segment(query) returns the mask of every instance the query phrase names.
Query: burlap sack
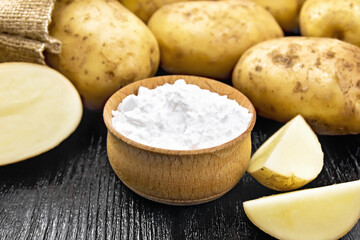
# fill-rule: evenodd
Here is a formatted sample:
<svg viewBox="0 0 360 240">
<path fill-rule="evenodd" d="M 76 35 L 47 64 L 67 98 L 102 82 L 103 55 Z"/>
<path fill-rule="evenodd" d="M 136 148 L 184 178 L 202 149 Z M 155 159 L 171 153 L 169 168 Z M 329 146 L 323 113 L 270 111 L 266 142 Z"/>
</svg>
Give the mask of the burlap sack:
<svg viewBox="0 0 360 240">
<path fill-rule="evenodd" d="M 45 64 L 43 53 L 45 49 L 50 52 L 55 53 L 60 53 L 60 42 L 49 35 L 48 28 L 51 21 L 51 15 L 56 0 L 0 0 L 0 62 L 13 61 L 31 62 Z"/>
<path fill-rule="evenodd" d="M 44 59 L 43 51 L 45 50 L 45 43 L 34 40 L 29 39 L 14 35 L 4 34 L 0 34 L 0 62 L 30 62 L 34 63 L 45 64 Z"/>
</svg>

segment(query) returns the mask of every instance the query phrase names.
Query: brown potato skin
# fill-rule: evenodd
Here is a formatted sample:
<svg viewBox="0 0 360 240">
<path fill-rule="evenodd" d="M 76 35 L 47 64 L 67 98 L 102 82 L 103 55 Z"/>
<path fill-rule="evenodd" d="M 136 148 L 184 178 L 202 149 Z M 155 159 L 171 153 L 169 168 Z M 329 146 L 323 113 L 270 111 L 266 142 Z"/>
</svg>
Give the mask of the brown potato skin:
<svg viewBox="0 0 360 240">
<path fill-rule="evenodd" d="M 248 96 L 256 108 L 259 115 L 281 122 L 286 122 L 298 114 L 302 115 L 317 133 L 330 135 L 351 134 L 360 134 L 360 48 L 348 43 L 334 39 L 323 38 L 288 37 L 266 41 L 254 46 L 245 52 L 235 67 L 232 78 L 233 86 Z"/>
<path fill-rule="evenodd" d="M 336 0 L 338 1 L 330 0 L 307 0 L 302 7 L 300 15 L 300 31 L 303 36 L 314 37 L 323 37 L 336 38 L 353 44 L 360 47 L 360 13 L 359 15 L 360 4 L 360 0 Z"/>
<path fill-rule="evenodd" d="M 299 10 L 301 6 L 298 0 L 270 0 L 272 1 L 266 0 L 252 0 L 252 1 L 257 3 L 262 6 L 270 12 L 274 17 L 283 29 L 283 30 L 287 32 L 291 32 L 295 30 L 298 26 L 298 16 Z"/>
<path fill-rule="evenodd" d="M 176 2 L 191 1 L 189 0 L 117 0 L 122 4 L 142 20 L 146 23 L 150 18 L 156 10 L 167 4 L 173 3 Z"/>
<path fill-rule="evenodd" d="M 161 59 L 161 65 L 167 72 L 177 74 L 185 74 L 203 76 L 209 77 L 221 80 L 225 80 L 229 79 L 233 68 L 243 52 L 250 47 L 255 44 L 262 41 L 283 36 L 283 31 L 271 14 L 262 7 L 252 1 L 201 1 L 183 2 L 166 5 L 156 11 L 147 24 L 157 39 L 160 47 Z"/>
<path fill-rule="evenodd" d="M 52 24 L 50 28 L 50 34 L 61 41 L 62 45 L 61 55 L 55 55 L 47 54 L 46 59 L 47 63 L 71 80 L 81 95 L 85 107 L 94 110 L 101 110 L 107 100 L 115 91 L 128 84 L 138 80 L 152 76 L 156 73 L 160 59 L 159 47 L 155 38 L 145 24 L 116 0 L 83 0 L 69 1 L 61 0 L 56 2 L 52 18 Z"/>
</svg>

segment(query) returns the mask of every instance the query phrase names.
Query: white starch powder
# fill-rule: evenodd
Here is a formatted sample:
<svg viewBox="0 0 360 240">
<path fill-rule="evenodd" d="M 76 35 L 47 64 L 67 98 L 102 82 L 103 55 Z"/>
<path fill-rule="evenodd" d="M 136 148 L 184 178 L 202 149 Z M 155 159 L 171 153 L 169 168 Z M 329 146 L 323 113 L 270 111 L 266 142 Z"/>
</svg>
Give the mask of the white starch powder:
<svg viewBox="0 0 360 240">
<path fill-rule="evenodd" d="M 154 89 L 150 90 L 144 87 L 140 87 L 137 96 L 133 94 L 126 97 L 119 105 L 117 110 L 112 112 L 112 123 L 114 127 L 118 132 L 132 140 L 150 146 L 160 148 L 176 150 L 186 150 L 207 148 L 223 144 L 235 138 L 244 132 L 247 128 L 253 115 L 245 108 L 239 105 L 235 100 L 231 100 L 224 96 L 209 91 L 192 84 L 187 84 L 183 79 L 179 79 L 173 84 L 165 84 Z"/>
</svg>

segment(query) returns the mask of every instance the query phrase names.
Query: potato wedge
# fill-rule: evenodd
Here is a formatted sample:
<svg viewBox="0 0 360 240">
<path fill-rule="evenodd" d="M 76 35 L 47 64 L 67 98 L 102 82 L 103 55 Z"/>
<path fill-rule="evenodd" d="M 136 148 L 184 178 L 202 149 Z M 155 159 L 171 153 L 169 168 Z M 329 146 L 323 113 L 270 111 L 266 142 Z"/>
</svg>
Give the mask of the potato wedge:
<svg viewBox="0 0 360 240">
<path fill-rule="evenodd" d="M 258 227 L 265 232 L 274 237 L 279 239 L 300 240 L 318 240 L 339 239 L 352 229 L 359 219 L 360 215 L 360 180 L 327 186 L 302 190 L 274 195 L 243 202 L 245 212 L 249 219 Z"/>
<path fill-rule="evenodd" d="M 275 133 L 263 144 L 258 148 L 251 158 L 247 171 L 261 184 L 269 188 L 280 191 L 287 191 L 296 189 L 301 187 L 315 179 L 321 171 L 323 166 L 323 161 L 324 155 L 321 148 L 321 145 L 316 135 L 302 117 L 301 115 L 298 115 L 282 127 Z"/>
</svg>

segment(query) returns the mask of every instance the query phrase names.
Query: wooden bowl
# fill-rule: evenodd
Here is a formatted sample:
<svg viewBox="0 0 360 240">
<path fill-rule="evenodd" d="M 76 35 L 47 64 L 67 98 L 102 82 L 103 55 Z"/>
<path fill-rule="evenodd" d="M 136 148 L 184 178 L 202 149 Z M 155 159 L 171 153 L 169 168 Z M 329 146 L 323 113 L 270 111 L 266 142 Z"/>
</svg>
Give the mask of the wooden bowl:
<svg viewBox="0 0 360 240">
<path fill-rule="evenodd" d="M 207 202 L 215 199 L 223 195 L 235 186 L 247 169 L 251 153 L 251 132 L 255 124 L 256 112 L 251 102 L 242 93 L 228 85 L 217 81 L 205 78 L 192 76 L 171 75 L 150 78 L 135 82 L 119 90 L 110 97 L 104 108 L 103 117 L 108 130 L 107 141 L 107 152 L 110 163 L 116 174 L 125 185 L 141 196 L 157 202 L 173 205 L 189 205 Z M 245 132 L 236 138 L 224 144 L 209 148 L 194 150 L 171 150 L 152 147 L 133 141 L 117 132 L 112 125 L 112 110 L 116 110 L 120 102 L 127 96 L 131 94 L 137 94 L 138 88 L 142 86 L 152 89 L 166 83 L 173 83 L 178 79 L 183 79 L 188 83 L 197 85 L 201 88 L 227 96 L 231 99 L 235 99 L 240 105 L 248 109 L 253 115 L 251 122 Z"/>
</svg>

